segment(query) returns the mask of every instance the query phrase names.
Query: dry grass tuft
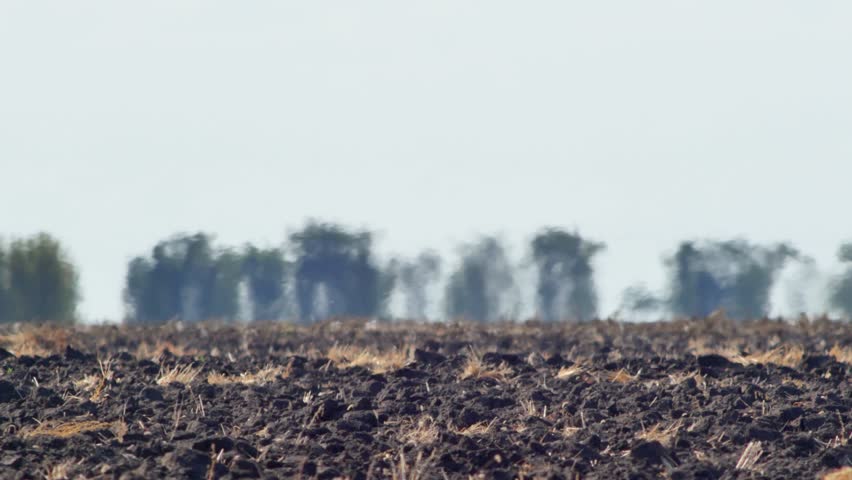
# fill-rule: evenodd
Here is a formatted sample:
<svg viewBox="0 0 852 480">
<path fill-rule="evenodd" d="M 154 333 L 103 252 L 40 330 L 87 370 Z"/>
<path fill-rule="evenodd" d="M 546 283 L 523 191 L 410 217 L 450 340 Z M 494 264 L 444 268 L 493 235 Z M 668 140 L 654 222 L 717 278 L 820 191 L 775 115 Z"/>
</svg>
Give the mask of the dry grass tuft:
<svg viewBox="0 0 852 480">
<path fill-rule="evenodd" d="M 609 380 L 616 383 L 620 383 L 624 384 L 633 382 L 637 380 L 638 376 L 631 375 L 624 368 L 616 372 L 609 375 Z"/>
<path fill-rule="evenodd" d="M 579 365 L 577 364 L 567 367 L 561 367 L 557 373 L 555 378 L 561 379 L 565 379 L 569 378 L 585 373 L 585 369 Z"/>
<path fill-rule="evenodd" d="M 772 364 L 794 368 L 800 364 L 804 356 L 804 351 L 802 347 L 795 345 L 783 345 L 764 352 L 760 352 L 751 354 L 744 357 L 731 359 L 733 361 L 747 365 L 752 364 Z"/>
<path fill-rule="evenodd" d="M 201 372 L 201 368 L 195 367 L 188 365 L 183 366 L 177 365 L 176 366 L 165 370 L 161 370 L 160 375 L 156 381 L 157 385 L 165 385 L 173 383 L 180 383 L 186 385 L 191 384 L 199 374 Z"/>
<path fill-rule="evenodd" d="M 207 383 L 214 385 L 221 385 L 237 383 L 247 385 L 263 385 L 273 382 L 280 376 L 285 378 L 289 376 L 289 370 L 281 366 L 276 366 L 269 365 L 254 373 L 243 373 L 238 376 L 231 376 L 224 374 L 212 372 L 207 376 Z"/>
<path fill-rule="evenodd" d="M 667 446 L 671 446 L 673 440 L 683 425 L 683 420 L 678 420 L 667 425 L 659 423 L 648 429 L 644 429 L 638 436 L 638 438 L 648 441 L 657 441 L 662 444 Z"/>
<path fill-rule="evenodd" d="M 852 467 L 847 466 L 837 470 L 830 472 L 823 477 L 823 480 L 852 480 Z"/>
<path fill-rule="evenodd" d="M 109 383 L 113 378 L 113 373 L 111 367 L 112 359 L 102 361 L 98 359 L 100 373 L 87 375 L 80 379 L 73 382 L 74 386 L 78 389 L 90 394 L 89 400 L 97 404 L 105 399 Z"/>
<path fill-rule="evenodd" d="M 89 431 L 111 430 L 120 441 L 127 432 L 127 426 L 123 421 L 111 422 L 106 422 L 94 420 L 85 420 L 87 421 L 57 422 L 43 422 L 34 429 L 24 434 L 25 439 L 38 436 L 47 436 L 61 438 L 69 438 Z"/>
<path fill-rule="evenodd" d="M 179 345 L 167 340 L 161 340 L 154 344 L 144 341 L 139 344 L 134 354 L 137 358 L 141 359 L 158 360 L 167 351 L 178 357 L 189 356 L 193 356 L 199 353 L 197 350 L 188 348 L 182 345 Z"/>
<path fill-rule="evenodd" d="M 695 339 L 690 339 L 687 349 L 696 355 L 717 354 L 722 356 L 733 362 L 743 365 L 772 364 L 794 368 L 800 364 L 804 356 L 805 352 L 801 346 L 797 345 L 780 345 L 767 351 L 750 353 L 744 355 L 736 346 L 732 344 L 716 347 L 709 347 L 705 344 Z"/>
<path fill-rule="evenodd" d="M 471 425 L 465 428 L 459 428 L 451 427 L 451 431 L 457 434 L 467 436 L 481 436 L 490 433 L 492 427 L 495 421 L 487 422 L 482 421 Z"/>
<path fill-rule="evenodd" d="M 740 457 L 735 468 L 738 470 L 747 470 L 754 471 L 757 463 L 763 454 L 763 450 L 761 442 L 757 441 L 751 441 L 746 447 Z"/>
<path fill-rule="evenodd" d="M 352 346 L 341 346 L 335 345 L 329 349 L 325 356 L 340 368 L 363 367 L 375 373 L 379 374 L 400 369 L 410 362 L 412 347 L 408 347 L 401 349 L 395 348 L 391 350 L 382 352 L 367 348 Z"/>
<path fill-rule="evenodd" d="M 839 345 L 835 345 L 829 350 L 829 355 L 834 356 L 837 361 L 843 363 L 852 364 L 852 347 L 840 347 Z"/>
<path fill-rule="evenodd" d="M 7 335 L 0 336 L 0 346 L 8 350 L 16 356 L 25 356 L 44 357 L 62 353 L 69 344 L 69 333 L 68 329 L 61 327 L 49 325 L 35 327 L 29 326 L 23 326 L 20 331 Z"/>
<path fill-rule="evenodd" d="M 417 446 L 428 445 L 436 442 L 439 438 L 439 430 L 431 416 L 424 416 L 407 426 L 400 431 L 399 440 L 404 444 L 411 444 Z"/>
<path fill-rule="evenodd" d="M 459 379 L 464 380 L 469 378 L 482 379 L 492 379 L 502 383 L 508 380 L 514 372 L 507 364 L 503 363 L 496 367 L 490 367 L 483 363 L 482 356 L 479 352 L 472 349 L 471 350 L 463 367 Z"/>
</svg>

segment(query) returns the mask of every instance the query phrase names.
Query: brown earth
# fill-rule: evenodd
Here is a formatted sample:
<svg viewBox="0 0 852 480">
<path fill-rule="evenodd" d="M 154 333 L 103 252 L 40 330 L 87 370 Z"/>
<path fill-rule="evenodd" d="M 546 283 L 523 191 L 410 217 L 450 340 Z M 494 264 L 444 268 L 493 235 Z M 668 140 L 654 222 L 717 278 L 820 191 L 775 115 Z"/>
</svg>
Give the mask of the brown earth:
<svg viewBox="0 0 852 480">
<path fill-rule="evenodd" d="M 852 325 L 823 320 L 786 323 L 767 320 L 742 324 L 717 319 L 648 324 L 591 323 L 580 325 L 548 324 L 382 324 L 348 321 L 301 327 L 284 324 L 258 324 L 245 327 L 173 324 L 156 328 L 114 326 L 73 328 L 0 326 L 0 478 L 247 478 L 360 479 L 527 478 L 670 479 L 851 478 L 852 452 Z"/>
</svg>

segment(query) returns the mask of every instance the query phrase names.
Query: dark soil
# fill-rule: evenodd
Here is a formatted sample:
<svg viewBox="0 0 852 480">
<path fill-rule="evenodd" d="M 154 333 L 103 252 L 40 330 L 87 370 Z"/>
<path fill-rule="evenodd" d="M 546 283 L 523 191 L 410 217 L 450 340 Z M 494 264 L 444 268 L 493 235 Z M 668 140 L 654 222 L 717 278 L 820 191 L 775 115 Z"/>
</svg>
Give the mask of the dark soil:
<svg viewBox="0 0 852 480">
<path fill-rule="evenodd" d="M 0 330 L 0 427 L 0 478 L 388 478 L 594 478 L 605 479 L 820 478 L 829 471 L 852 464 L 852 359 L 852 325 L 824 321 L 789 323 L 766 321 L 743 324 L 711 320 L 637 325 L 600 322 L 581 325 L 506 324 L 478 326 L 330 322 L 307 328 L 275 323 L 235 327 L 206 324 L 155 328 L 95 327 L 72 329 Z M 157 380 L 177 367 L 197 376 L 169 384 Z"/>
</svg>

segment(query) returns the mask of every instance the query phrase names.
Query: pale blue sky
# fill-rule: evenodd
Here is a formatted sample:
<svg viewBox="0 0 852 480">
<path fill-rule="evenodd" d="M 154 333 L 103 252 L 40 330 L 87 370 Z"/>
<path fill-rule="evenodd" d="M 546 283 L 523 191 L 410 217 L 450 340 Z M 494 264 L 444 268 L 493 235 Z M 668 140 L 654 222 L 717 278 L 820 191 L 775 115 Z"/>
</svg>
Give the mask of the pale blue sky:
<svg viewBox="0 0 852 480">
<path fill-rule="evenodd" d="M 327 218 L 379 230 L 381 254 L 412 254 L 427 246 L 451 252 L 453 246 L 477 233 L 501 232 L 517 245 L 542 224 L 563 225 L 610 244 L 599 262 L 604 311 L 614 308 L 623 287 L 643 279 L 653 287 L 662 286 L 661 256 L 684 238 L 744 235 L 756 241 L 789 240 L 830 268 L 837 245 L 852 236 L 846 209 L 852 202 L 852 3 L 845 1 L 659 1 L 529 2 L 434 0 L 424 2 L 146 1 L 0 2 L 0 235 L 23 235 L 46 229 L 65 241 L 82 271 L 85 318 L 118 318 L 125 262 L 175 231 L 210 230 L 226 243 L 278 243 L 307 217 Z"/>
</svg>

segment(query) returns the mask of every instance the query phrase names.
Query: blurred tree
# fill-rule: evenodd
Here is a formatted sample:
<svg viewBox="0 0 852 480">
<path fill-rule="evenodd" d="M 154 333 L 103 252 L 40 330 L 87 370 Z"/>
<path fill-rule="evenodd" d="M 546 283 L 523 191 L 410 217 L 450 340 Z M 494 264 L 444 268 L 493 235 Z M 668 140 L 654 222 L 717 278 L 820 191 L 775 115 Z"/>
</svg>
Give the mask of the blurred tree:
<svg viewBox="0 0 852 480">
<path fill-rule="evenodd" d="M 249 244 L 244 253 L 243 273 L 246 279 L 253 312 L 253 320 L 273 320 L 281 319 L 286 309 L 285 300 L 285 288 L 289 266 L 285 259 L 284 254 L 280 249 L 259 249 Z"/>
<path fill-rule="evenodd" d="M 852 243 L 844 243 L 838 250 L 838 260 L 845 266 L 845 271 L 832 281 L 830 286 L 829 299 L 830 306 L 843 314 L 847 319 L 852 318 Z"/>
<path fill-rule="evenodd" d="M 648 315 L 660 314 L 665 306 L 665 301 L 661 299 L 649 290 L 644 285 L 640 284 L 628 287 L 623 291 L 621 302 L 619 308 L 619 315 L 626 315 L 625 319 L 632 321 Z"/>
<path fill-rule="evenodd" d="M 7 252 L 0 244 L 0 321 L 48 321 L 68 323 L 76 320 L 76 308 L 79 297 L 78 276 L 75 268 L 57 240 L 44 232 L 32 237 L 12 241 Z"/>
<path fill-rule="evenodd" d="M 748 319 L 763 317 L 769 313 L 771 288 L 778 274 L 788 260 L 801 258 L 800 253 L 787 244 L 778 244 L 772 247 L 765 247 L 751 244 L 743 240 L 726 241 L 684 242 L 680 246 L 676 254 L 665 262 L 670 271 L 671 285 L 670 308 L 675 315 L 684 316 L 705 317 L 718 308 L 723 308 L 731 318 Z"/>
<path fill-rule="evenodd" d="M 397 260 L 391 263 L 391 269 L 394 273 L 399 288 L 405 299 L 406 305 L 406 318 L 411 319 L 427 319 L 429 302 L 428 293 L 429 287 L 439 279 L 441 268 L 441 257 L 436 253 L 429 250 L 420 254 L 415 260 Z"/>
<path fill-rule="evenodd" d="M 338 316 L 372 317 L 383 314 L 393 285 L 393 277 L 379 269 L 372 260 L 372 234 L 364 231 L 351 232 L 336 224 L 309 222 L 302 230 L 291 235 L 290 239 L 296 254 L 295 278 L 297 299 L 301 316 L 305 320 L 316 320 L 323 315 Z M 326 305 L 318 305 L 322 291 Z"/>
<path fill-rule="evenodd" d="M 5 245 L 0 238 L 0 323 L 7 322 L 11 318 L 10 289 L 10 277 L 7 266 L 7 255 Z"/>
<path fill-rule="evenodd" d="M 179 235 L 157 244 L 152 251 L 151 258 L 137 257 L 129 263 L 124 294 L 131 320 L 139 322 L 159 322 L 175 319 L 190 321 L 215 318 L 234 321 L 238 312 L 238 288 L 242 273 L 242 257 L 230 250 L 213 250 L 210 236 L 200 233 L 194 235 Z"/>
<path fill-rule="evenodd" d="M 580 235 L 553 228 L 543 230 L 535 236 L 532 242 L 533 257 L 538 269 L 538 277 L 537 295 L 540 314 L 544 320 L 551 321 L 568 318 L 581 321 L 591 319 L 597 315 L 597 292 L 594 284 L 592 262 L 593 256 L 605 248 L 604 243 L 586 241 Z"/>
<path fill-rule="evenodd" d="M 514 270 L 500 241 L 493 237 L 483 237 L 477 243 L 463 246 L 461 250 L 461 262 L 458 268 L 451 276 L 447 285 L 446 302 L 447 315 L 451 318 L 462 318 L 480 322 L 496 320 L 502 317 L 518 315 L 518 296 Z"/>
</svg>

